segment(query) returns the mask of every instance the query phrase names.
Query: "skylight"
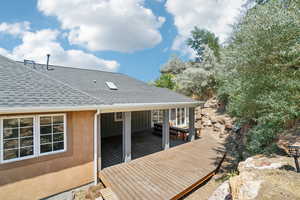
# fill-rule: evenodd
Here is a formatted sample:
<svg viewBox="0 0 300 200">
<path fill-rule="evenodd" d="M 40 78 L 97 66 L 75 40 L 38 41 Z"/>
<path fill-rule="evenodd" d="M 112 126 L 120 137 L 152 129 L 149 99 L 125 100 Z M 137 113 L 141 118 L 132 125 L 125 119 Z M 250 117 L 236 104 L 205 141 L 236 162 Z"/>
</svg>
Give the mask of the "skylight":
<svg viewBox="0 0 300 200">
<path fill-rule="evenodd" d="M 106 84 L 110 90 L 118 90 L 117 86 L 112 82 L 107 81 Z"/>
</svg>

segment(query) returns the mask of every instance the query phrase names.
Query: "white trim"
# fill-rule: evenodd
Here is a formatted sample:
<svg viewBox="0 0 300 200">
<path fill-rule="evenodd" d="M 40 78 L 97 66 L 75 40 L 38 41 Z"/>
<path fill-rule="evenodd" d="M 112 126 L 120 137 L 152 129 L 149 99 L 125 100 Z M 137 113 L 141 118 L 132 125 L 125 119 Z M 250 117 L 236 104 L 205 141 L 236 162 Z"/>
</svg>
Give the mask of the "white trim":
<svg viewBox="0 0 300 200">
<path fill-rule="evenodd" d="M 59 112 L 76 111 L 91 110 L 95 110 L 100 109 L 102 114 L 103 113 L 117 112 L 134 111 L 146 110 L 159 109 L 166 109 L 170 108 L 186 106 L 187 107 L 194 107 L 198 105 L 203 104 L 203 102 L 169 102 L 165 103 L 137 103 L 121 104 L 101 105 L 79 106 L 54 107 L 18 107 L 0 108 L 0 114 L 17 114 L 24 113 L 45 112 Z"/>
<path fill-rule="evenodd" d="M 62 153 L 67 151 L 67 128 L 66 113 L 59 113 L 57 114 L 47 114 L 37 115 L 38 119 L 38 124 L 37 122 L 38 127 L 37 131 L 38 139 L 38 145 L 39 143 L 38 150 L 38 156 L 50 155 L 58 153 Z M 40 136 L 41 138 L 40 129 L 41 125 L 40 124 L 40 118 L 43 117 L 52 117 L 53 120 L 53 115 L 54 116 L 63 116 L 64 120 L 64 124 L 63 122 L 64 128 L 64 141 L 63 139 L 64 145 L 64 149 L 55 151 L 53 151 L 53 146 L 51 152 L 41 153 L 40 143 Z M 53 129 L 51 134 L 52 136 L 52 140 L 51 144 L 53 145 Z M 51 122 L 51 126 L 53 126 L 53 121 Z"/>
<path fill-rule="evenodd" d="M 42 156 L 55 154 L 65 152 L 67 151 L 67 120 L 66 113 L 58 113 L 60 114 L 55 114 L 35 115 L 24 115 L 4 116 L 0 117 L 0 164 L 8 163 L 18 161 L 24 160 L 28 159 Z M 15 119 L 28 118 L 33 118 L 33 155 L 6 160 L 3 159 L 4 153 L 4 146 L 3 141 L 4 143 L 3 134 L 4 134 L 3 121 L 5 119 Z M 40 117 L 44 117 L 42 116 L 64 116 L 64 149 L 62 150 L 55 151 L 44 153 L 40 153 Z M 54 142 L 52 141 L 51 145 Z M 20 147 L 20 143 L 19 141 L 19 145 Z M 20 148 L 19 146 L 18 149 Z"/>
</svg>

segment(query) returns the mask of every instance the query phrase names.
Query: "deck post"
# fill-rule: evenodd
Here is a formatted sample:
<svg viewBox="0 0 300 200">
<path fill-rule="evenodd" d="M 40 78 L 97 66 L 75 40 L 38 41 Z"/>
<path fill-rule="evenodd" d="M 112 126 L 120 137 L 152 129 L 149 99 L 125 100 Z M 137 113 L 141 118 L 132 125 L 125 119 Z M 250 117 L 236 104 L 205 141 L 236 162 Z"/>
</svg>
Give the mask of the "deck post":
<svg viewBox="0 0 300 200">
<path fill-rule="evenodd" d="M 162 130 L 163 128 L 162 133 L 162 147 L 164 150 L 169 149 L 169 142 L 170 136 L 169 132 L 170 128 L 169 123 L 169 109 L 165 110 L 163 110 L 163 125 Z"/>
<path fill-rule="evenodd" d="M 131 161 L 131 112 L 124 112 L 123 115 L 123 160 L 124 162 L 128 162 Z"/>
<path fill-rule="evenodd" d="M 189 141 L 193 141 L 195 138 L 195 109 L 194 107 L 190 107 L 189 110 Z"/>
<path fill-rule="evenodd" d="M 98 129 L 99 131 L 98 123 L 100 112 L 100 110 L 98 109 L 94 116 L 94 122 L 93 139 L 93 152 L 94 156 L 93 165 L 94 171 L 93 169 L 94 179 L 94 184 L 97 185 L 98 183 L 98 176 L 99 162 L 98 158 L 99 148 L 99 143 L 98 138 L 99 140 L 99 134 Z"/>
</svg>

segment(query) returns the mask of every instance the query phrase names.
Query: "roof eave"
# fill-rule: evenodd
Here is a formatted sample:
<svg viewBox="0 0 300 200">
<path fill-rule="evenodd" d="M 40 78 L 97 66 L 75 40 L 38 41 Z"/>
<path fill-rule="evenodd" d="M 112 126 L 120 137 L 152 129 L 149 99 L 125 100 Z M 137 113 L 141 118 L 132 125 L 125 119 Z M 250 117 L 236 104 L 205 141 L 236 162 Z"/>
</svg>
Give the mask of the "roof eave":
<svg viewBox="0 0 300 200">
<path fill-rule="evenodd" d="M 195 107 L 203 104 L 203 102 L 197 101 L 193 102 L 178 102 L 156 103 L 133 103 L 123 104 L 101 105 L 79 106 L 75 106 L 41 107 L 16 107 L 4 108 L 0 108 L 0 113 L 1 115 L 10 114 L 37 113 L 54 112 L 60 112 L 81 111 L 94 111 L 98 109 L 100 109 L 102 114 L 103 113 L 117 112 L 136 111 L 146 110 L 161 109 L 166 109 L 180 107 L 184 106 L 187 107 Z"/>
</svg>

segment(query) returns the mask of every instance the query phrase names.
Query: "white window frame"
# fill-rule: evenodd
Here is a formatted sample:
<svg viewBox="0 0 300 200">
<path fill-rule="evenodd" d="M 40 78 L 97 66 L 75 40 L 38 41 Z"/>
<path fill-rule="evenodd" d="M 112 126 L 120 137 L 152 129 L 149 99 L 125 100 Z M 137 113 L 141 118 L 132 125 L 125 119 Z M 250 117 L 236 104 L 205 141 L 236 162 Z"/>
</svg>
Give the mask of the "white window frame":
<svg viewBox="0 0 300 200">
<path fill-rule="evenodd" d="M 25 115 L 21 116 L 12 116 L 0 117 L 0 163 L 8 163 L 23 160 L 33 158 L 35 157 L 36 147 L 36 135 L 35 137 L 36 128 L 35 123 L 36 125 L 36 119 L 35 115 Z M 33 118 L 33 155 L 26 156 L 12 159 L 6 160 L 5 161 L 3 157 L 4 155 L 4 146 L 3 141 L 4 143 L 4 131 L 3 120 L 6 119 L 20 119 L 22 118 Z M 20 144 L 19 145 L 20 147 Z"/>
<path fill-rule="evenodd" d="M 114 121 L 117 122 L 122 122 L 124 118 L 123 113 L 121 112 L 115 112 L 114 115 Z M 122 115 L 121 119 L 117 117 L 117 113 L 121 113 L 121 117 Z"/>
<path fill-rule="evenodd" d="M 187 116 L 189 107 L 177 107 L 175 108 L 170 108 L 169 111 L 169 118 L 171 122 L 171 110 L 174 109 L 175 109 L 175 123 L 174 125 L 178 127 L 183 127 L 188 126 L 188 120 L 189 122 L 188 115 Z M 180 111 L 180 113 L 182 113 L 181 109 L 183 108 L 184 110 L 184 111 L 182 115 L 184 115 L 184 123 L 181 123 L 182 119 L 180 116 L 178 119 L 177 115 L 178 117 L 178 108 Z M 153 111 L 158 111 L 156 110 L 151 110 L 151 123 L 152 127 L 154 126 Z"/>
<path fill-rule="evenodd" d="M 38 151 L 38 155 L 42 156 L 45 155 L 49 155 L 53 154 L 66 152 L 67 146 L 67 135 L 66 131 L 67 133 L 66 122 L 67 124 L 66 119 L 66 114 L 64 113 L 62 114 L 52 114 L 38 115 L 37 125 L 38 125 L 37 133 L 38 137 L 38 142 L 37 146 Z M 41 150 L 40 147 L 40 118 L 43 117 L 52 117 L 54 116 L 63 116 L 64 118 L 64 149 L 50 152 L 42 153 L 39 151 Z M 53 136 L 52 139 L 53 140 Z M 53 143 L 53 141 L 51 142 Z"/>
<path fill-rule="evenodd" d="M 57 114 L 52 114 L 32 115 L 23 115 L 5 116 L 1 116 L 0 119 L 0 164 L 2 164 L 14 162 L 29 159 L 46 155 L 48 155 L 66 152 L 67 150 L 67 117 L 66 113 L 59 113 Z M 33 118 L 33 155 L 17 158 L 6 160 L 5 161 L 3 157 L 4 155 L 4 148 L 3 143 L 4 139 L 3 135 L 4 133 L 3 120 L 6 119 L 14 119 L 14 118 L 18 119 L 23 118 Z M 55 151 L 44 153 L 40 153 L 40 117 L 44 117 L 42 116 L 64 116 L 64 149 L 62 150 Z"/>
</svg>

